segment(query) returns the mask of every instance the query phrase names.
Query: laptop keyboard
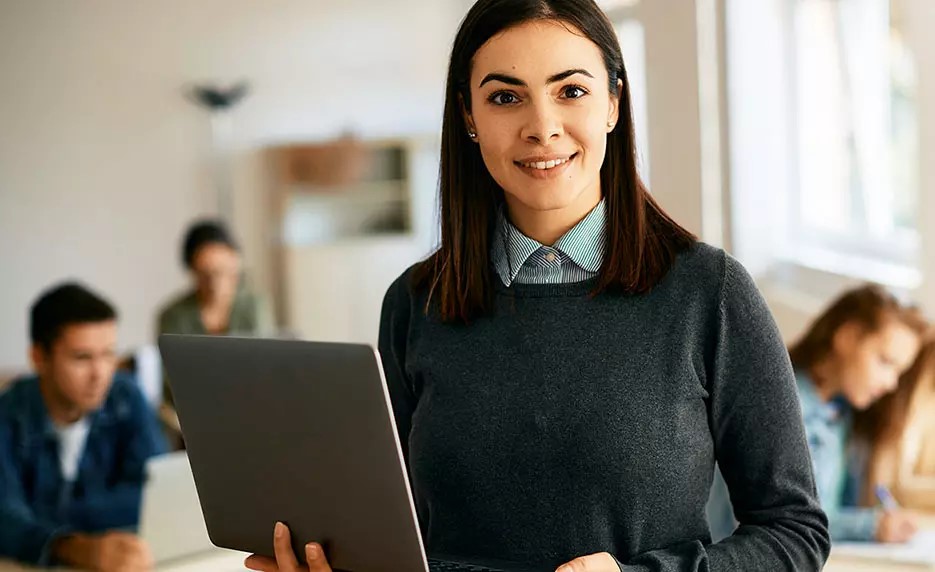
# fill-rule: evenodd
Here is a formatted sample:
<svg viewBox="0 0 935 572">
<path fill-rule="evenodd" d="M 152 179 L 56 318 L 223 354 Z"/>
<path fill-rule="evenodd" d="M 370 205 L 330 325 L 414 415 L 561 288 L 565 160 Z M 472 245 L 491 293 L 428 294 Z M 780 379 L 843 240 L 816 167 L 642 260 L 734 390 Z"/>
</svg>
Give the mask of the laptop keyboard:
<svg viewBox="0 0 935 572">
<path fill-rule="evenodd" d="M 430 572 L 506 572 L 504 570 L 455 562 L 434 560 L 429 559 L 428 563 Z"/>
</svg>

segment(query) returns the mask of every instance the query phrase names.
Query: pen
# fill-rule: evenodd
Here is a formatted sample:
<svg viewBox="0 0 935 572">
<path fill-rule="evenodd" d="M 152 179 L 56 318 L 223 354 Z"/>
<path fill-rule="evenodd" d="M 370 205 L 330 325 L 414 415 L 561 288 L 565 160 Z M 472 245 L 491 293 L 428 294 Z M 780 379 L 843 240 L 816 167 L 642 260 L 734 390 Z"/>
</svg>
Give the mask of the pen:
<svg viewBox="0 0 935 572">
<path fill-rule="evenodd" d="M 886 486 L 878 483 L 874 488 L 875 495 L 885 510 L 898 510 L 900 507 L 898 503 Z"/>
</svg>

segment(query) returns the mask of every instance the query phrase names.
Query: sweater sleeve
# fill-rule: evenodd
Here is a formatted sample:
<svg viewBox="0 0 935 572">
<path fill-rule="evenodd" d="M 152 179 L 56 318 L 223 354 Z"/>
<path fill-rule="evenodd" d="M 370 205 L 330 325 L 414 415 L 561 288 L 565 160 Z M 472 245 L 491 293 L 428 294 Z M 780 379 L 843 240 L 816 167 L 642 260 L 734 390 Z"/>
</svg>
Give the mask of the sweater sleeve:
<svg viewBox="0 0 935 572">
<path fill-rule="evenodd" d="M 709 378 L 710 401 L 709 422 L 714 441 L 716 457 L 728 488 L 739 526 L 729 538 L 705 548 L 710 570 L 821 570 L 830 550 L 828 523 L 818 499 L 792 367 L 778 329 L 766 304 L 746 270 L 726 254 L 719 306 L 718 329 Z M 686 547 L 690 558 L 695 554 Z"/>
<path fill-rule="evenodd" d="M 748 273 L 729 256 L 725 255 L 718 305 L 717 328 L 708 366 L 709 425 L 713 437 L 716 457 L 727 486 L 739 526 L 732 535 L 718 543 L 709 545 L 693 541 L 646 552 L 618 565 L 622 572 L 676 572 L 709 570 L 713 572 L 741 570 L 800 571 L 821 569 L 830 550 L 827 518 L 819 505 L 791 363 L 771 314 Z"/>
<path fill-rule="evenodd" d="M 381 358 L 403 454 L 408 467 L 409 451 L 408 440 L 411 427 L 411 420 L 416 404 L 416 398 L 408 378 L 405 367 L 411 304 L 409 293 L 406 284 L 410 273 L 406 272 L 389 287 L 383 301 L 379 331 L 378 348 Z"/>
<path fill-rule="evenodd" d="M 732 535 L 718 543 L 707 545 L 693 541 L 646 552 L 619 564 L 622 572 L 668 571 L 673 572 L 709 570 L 713 572 L 741 570 L 800 571 L 821 569 L 831 551 L 827 517 L 820 507 L 791 363 L 772 316 L 748 273 L 731 257 L 725 255 L 718 305 L 717 326 L 708 360 L 709 426 L 713 438 L 716 458 L 725 481 L 739 526 Z"/>
</svg>

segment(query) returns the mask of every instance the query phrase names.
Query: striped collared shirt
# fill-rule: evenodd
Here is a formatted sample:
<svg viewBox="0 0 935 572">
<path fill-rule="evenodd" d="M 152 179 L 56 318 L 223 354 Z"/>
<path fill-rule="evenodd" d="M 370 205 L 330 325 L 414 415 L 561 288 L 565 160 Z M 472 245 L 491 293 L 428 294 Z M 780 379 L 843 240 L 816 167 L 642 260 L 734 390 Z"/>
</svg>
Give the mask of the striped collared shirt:
<svg viewBox="0 0 935 572">
<path fill-rule="evenodd" d="M 500 213 L 495 237 L 492 243 L 491 256 L 496 272 L 507 287 L 514 283 L 527 284 L 552 284 L 580 282 L 596 276 L 603 260 L 605 236 L 605 204 L 602 200 L 591 212 L 551 246 L 546 246 L 526 236 L 512 225 L 507 218 L 503 208 Z"/>
</svg>

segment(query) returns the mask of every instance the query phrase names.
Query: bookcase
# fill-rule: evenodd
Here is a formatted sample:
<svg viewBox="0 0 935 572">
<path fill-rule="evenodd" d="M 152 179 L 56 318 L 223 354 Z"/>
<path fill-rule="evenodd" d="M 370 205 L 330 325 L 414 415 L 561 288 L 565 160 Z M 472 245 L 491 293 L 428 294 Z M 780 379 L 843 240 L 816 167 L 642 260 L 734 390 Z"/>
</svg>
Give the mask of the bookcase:
<svg viewBox="0 0 935 572">
<path fill-rule="evenodd" d="M 386 288 L 406 268 L 428 254 L 436 240 L 436 204 L 439 145 L 434 136 L 375 140 L 338 139 L 330 142 L 285 144 L 271 148 L 274 180 L 273 203 L 273 270 L 279 290 L 276 295 L 280 323 L 304 339 L 376 343 L 380 309 Z"/>
</svg>

